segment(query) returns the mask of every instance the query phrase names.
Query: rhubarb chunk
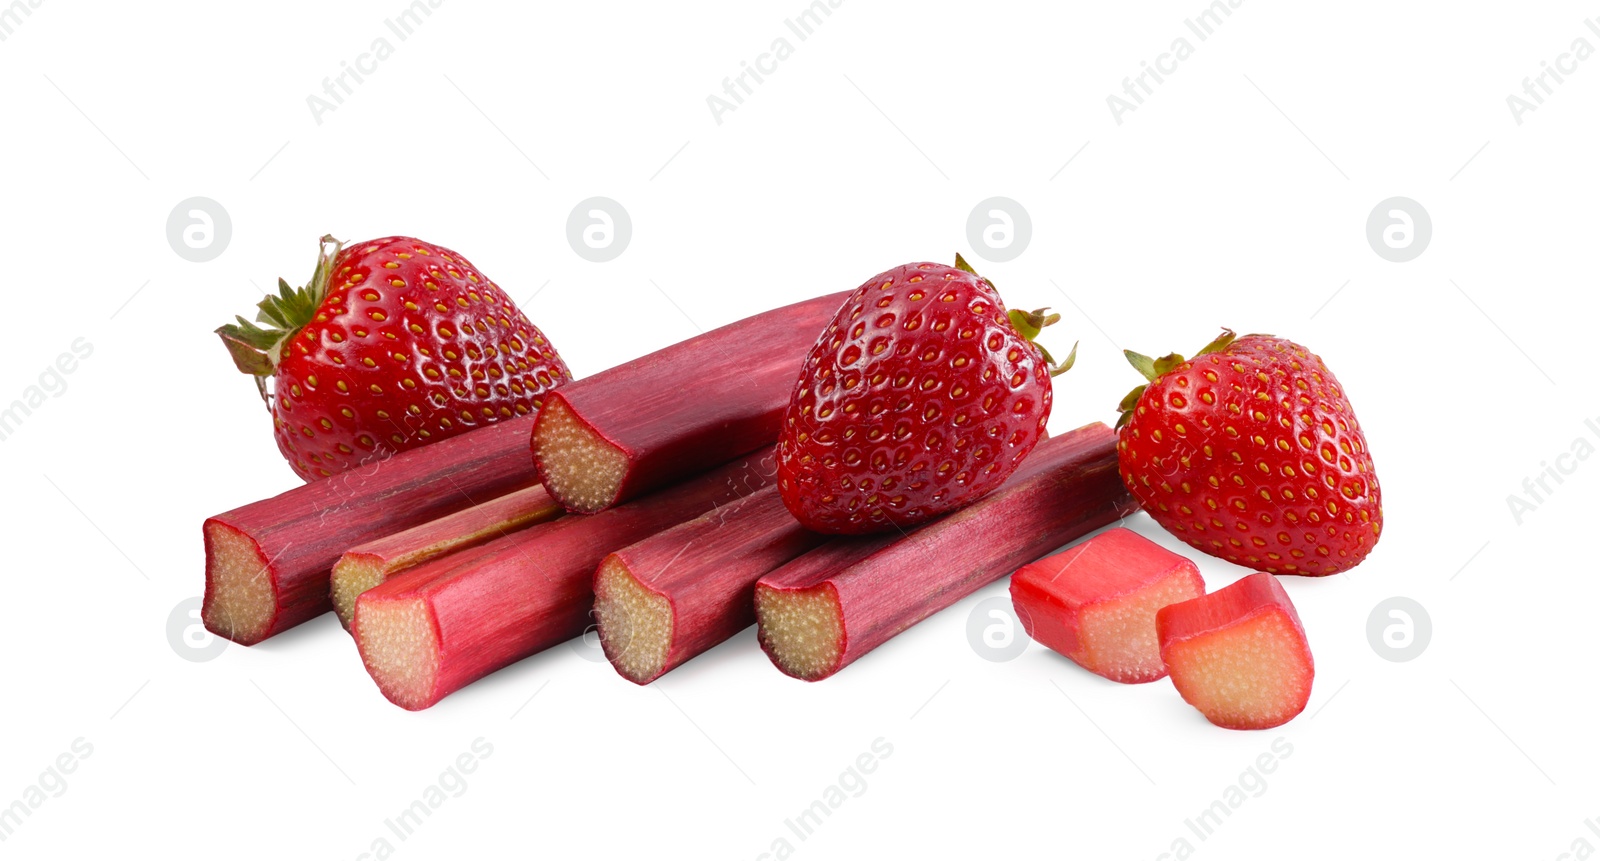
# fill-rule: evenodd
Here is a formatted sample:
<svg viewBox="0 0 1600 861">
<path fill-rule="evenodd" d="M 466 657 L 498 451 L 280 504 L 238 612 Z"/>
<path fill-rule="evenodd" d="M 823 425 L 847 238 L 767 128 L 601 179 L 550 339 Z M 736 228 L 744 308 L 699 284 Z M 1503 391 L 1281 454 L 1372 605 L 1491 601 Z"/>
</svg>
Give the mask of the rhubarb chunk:
<svg viewBox="0 0 1600 861">
<path fill-rule="evenodd" d="M 1037 557 L 1131 512 L 1132 503 L 1116 471 L 1115 434 L 1101 423 L 1041 442 L 999 490 L 961 510 L 920 527 L 908 534 L 837 539 L 761 578 L 756 588 L 759 642 L 776 666 L 790 676 L 815 681 L 832 675 L 916 623 Z"/>
<path fill-rule="evenodd" d="M 570 511 L 592 513 L 626 501 L 775 442 L 800 363 L 848 294 L 838 293 L 764 312 L 548 392 L 531 434 L 532 454 L 545 488 Z"/>
<path fill-rule="evenodd" d="M 581 635 L 590 622 L 596 567 L 609 553 L 737 500 L 763 486 L 770 472 L 770 448 L 657 493 L 588 517 L 564 517 L 423 563 L 363 592 L 357 599 L 352 631 L 366 668 L 386 698 L 407 709 L 424 709 L 469 683 L 553 645 Z"/>
<path fill-rule="evenodd" d="M 776 486 L 769 486 L 736 503 L 663 532 L 609 555 L 600 565 L 595 582 L 595 610 L 602 647 L 619 674 L 638 684 L 646 684 L 755 623 L 753 597 L 757 579 L 829 539 L 802 527 L 787 510 Z"/>
<path fill-rule="evenodd" d="M 1166 676 L 1156 630 L 1156 613 L 1161 607 L 1205 595 L 1204 581 L 1194 563 L 1123 527 L 1106 531 L 1070 549 L 1022 567 L 1012 578 L 1010 591 L 1016 614 L 1030 637 L 1094 673 L 1121 683 L 1146 683 Z"/>
<path fill-rule="evenodd" d="M 1279 726 L 1301 713 L 1309 698 L 1314 675 L 1312 655 L 1300 619 L 1286 592 L 1273 575 L 1262 572 L 1250 575 L 1214 593 L 1163 608 L 1156 615 L 1162 657 L 1180 694 L 1212 723 L 1229 729 L 1261 729 Z"/>
<path fill-rule="evenodd" d="M 434 558 L 488 541 L 560 516 L 564 510 L 541 486 L 534 486 L 353 548 L 345 553 L 334 566 L 331 577 L 331 598 L 342 625 L 349 630 L 357 596 L 402 571 Z"/>
<path fill-rule="evenodd" d="M 329 573 L 342 554 L 352 547 L 432 521 L 484 501 L 537 484 L 537 475 L 527 458 L 526 442 L 533 420 L 531 416 L 504 420 L 460 435 L 391 456 L 215 516 L 203 523 L 207 577 L 201 617 L 209 632 L 248 646 L 331 610 Z"/>
</svg>

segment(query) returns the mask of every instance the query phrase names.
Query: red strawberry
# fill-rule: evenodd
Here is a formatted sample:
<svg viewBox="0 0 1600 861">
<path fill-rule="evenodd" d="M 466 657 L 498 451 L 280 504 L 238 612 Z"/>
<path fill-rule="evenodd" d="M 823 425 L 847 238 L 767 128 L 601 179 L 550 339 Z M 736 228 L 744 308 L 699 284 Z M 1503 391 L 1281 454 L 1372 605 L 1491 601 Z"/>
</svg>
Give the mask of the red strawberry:
<svg viewBox="0 0 1600 861">
<path fill-rule="evenodd" d="M 1051 376 L 1069 368 L 1075 353 L 1060 368 L 1030 339 L 1060 316 L 1007 311 L 991 283 L 976 275 L 958 255 L 955 268 L 931 263 L 909 263 L 871 278 L 851 295 L 808 355 L 785 415 L 778 448 L 780 493 L 788 509 L 809 529 L 831 533 L 866 533 L 914 524 L 979 499 L 1002 483 L 1042 437 L 1051 406 Z"/>
<path fill-rule="evenodd" d="M 253 375 L 273 417 L 278 446 L 295 472 L 308 481 L 335 474 L 358 464 L 449 437 L 475 427 L 538 410 L 544 392 L 572 377 L 554 348 L 503 292 L 456 252 L 407 237 L 389 237 L 346 247 L 326 236 L 311 284 L 297 290 L 279 280 L 280 293 L 259 303 L 258 326 L 242 318 L 217 330 L 241 371 Z"/>
<path fill-rule="evenodd" d="M 1129 351 L 1125 355 L 1150 383 L 1133 390 L 1120 405 L 1118 464 L 1124 483 L 1156 522 L 1195 548 L 1238 564 L 1276 574 L 1327 575 L 1350 569 L 1367 556 L 1381 534 L 1382 512 L 1379 484 L 1367 444 L 1343 388 L 1318 356 L 1292 341 L 1266 335 L 1236 336 L 1228 329 L 1190 361 L 1175 353 L 1157 360 Z"/>
</svg>

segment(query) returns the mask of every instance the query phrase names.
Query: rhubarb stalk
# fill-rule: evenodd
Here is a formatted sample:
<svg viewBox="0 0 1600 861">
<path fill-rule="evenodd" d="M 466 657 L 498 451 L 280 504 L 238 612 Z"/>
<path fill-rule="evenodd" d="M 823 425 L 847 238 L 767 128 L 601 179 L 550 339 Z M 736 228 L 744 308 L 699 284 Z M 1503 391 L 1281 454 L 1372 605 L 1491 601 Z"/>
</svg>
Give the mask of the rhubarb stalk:
<svg viewBox="0 0 1600 861">
<path fill-rule="evenodd" d="M 348 630 L 353 616 L 355 601 L 360 594 L 404 570 L 443 555 L 465 549 L 560 516 L 564 509 L 540 486 L 533 486 L 353 548 L 345 553 L 333 567 L 331 578 L 331 598 L 342 625 Z"/>
<path fill-rule="evenodd" d="M 1285 589 L 1272 574 L 1257 571 L 1213 593 L 1161 608 L 1155 616 L 1160 655 L 1179 694 L 1214 724 L 1228 729 L 1263 729 L 1279 726 L 1301 713 L 1308 702 L 1314 679 L 1314 661 L 1301 620 Z"/>
<path fill-rule="evenodd" d="M 1161 658 L 1156 627 L 1156 614 L 1163 606 L 1205 595 L 1205 584 L 1194 562 L 1120 526 L 1049 557 L 1020 567 L 1011 578 L 1010 593 L 1017 616 L 1028 636 L 1094 673 L 1121 683 L 1143 683 L 1166 677 L 1167 670 Z"/>
<path fill-rule="evenodd" d="M 610 554 L 600 565 L 595 578 L 595 612 L 603 650 L 618 673 L 637 684 L 646 684 L 755 623 L 753 595 L 757 579 L 830 539 L 803 528 L 786 508 L 776 486 L 768 487 L 720 511 L 712 512 Z"/>
<path fill-rule="evenodd" d="M 812 681 L 826 678 L 918 622 L 1045 553 L 1126 515 L 1134 509 L 1117 473 L 1114 433 L 1098 422 L 1041 443 L 1001 489 L 963 509 L 905 535 L 839 541 L 825 545 L 763 577 L 757 584 L 755 601 L 761 645 L 776 666 L 790 676 Z"/>
<path fill-rule="evenodd" d="M 209 518 L 203 525 L 207 577 L 201 618 L 209 632 L 249 646 L 330 610 L 330 570 L 343 553 L 353 547 L 442 517 L 476 504 L 537 483 L 537 474 L 527 461 L 526 442 L 533 417 L 508 419 L 301 486 L 274 497 Z"/>
<path fill-rule="evenodd" d="M 618 504 L 775 442 L 802 361 L 848 294 L 835 293 L 752 316 L 547 393 L 532 432 L 531 448 L 543 484 L 569 511 L 591 513 Z"/>
<path fill-rule="evenodd" d="M 416 566 L 366 591 L 357 598 L 353 630 L 364 664 L 383 694 L 397 705 L 413 710 L 429 707 L 464 685 L 546 648 L 582 634 L 590 621 L 595 568 L 608 553 L 735 501 L 767 484 L 771 449 L 722 466 L 676 486 L 591 516 L 561 518 Z"/>
</svg>

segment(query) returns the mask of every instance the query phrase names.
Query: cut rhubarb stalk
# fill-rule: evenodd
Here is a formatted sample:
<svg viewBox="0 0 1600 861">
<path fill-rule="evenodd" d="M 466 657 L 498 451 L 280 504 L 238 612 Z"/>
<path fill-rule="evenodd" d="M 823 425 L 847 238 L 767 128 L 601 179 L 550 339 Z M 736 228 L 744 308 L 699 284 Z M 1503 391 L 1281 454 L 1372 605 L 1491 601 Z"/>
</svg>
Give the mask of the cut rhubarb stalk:
<svg viewBox="0 0 1600 861">
<path fill-rule="evenodd" d="M 1286 592 L 1272 574 L 1256 573 L 1214 593 L 1163 608 L 1156 614 L 1161 654 L 1179 694 L 1214 724 L 1229 729 L 1263 729 L 1278 726 L 1298 715 L 1308 702 L 1314 675 L 1313 659 L 1300 619 Z"/>
<path fill-rule="evenodd" d="M 531 447 L 544 487 L 570 511 L 592 513 L 665 486 L 775 442 L 801 364 L 848 294 L 836 293 L 755 315 L 549 392 L 532 431 Z"/>
<path fill-rule="evenodd" d="M 591 516 L 565 517 L 421 564 L 364 592 L 357 598 L 353 630 L 364 664 L 384 695 L 399 706 L 414 710 L 428 707 L 466 684 L 551 646 L 582 634 L 589 623 L 596 566 L 611 552 L 735 501 L 763 486 L 771 472 L 770 450 L 722 466 L 671 488 Z"/>
<path fill-rule="evenodd" d="M 595 610 L 602 647 L 615 669 L 630 681 L 644 685 L 755 623 L 753 595 L 757 579 L 828 540 L 827 536 L 805 530 L 787 510 L 775 485 L 761 490 L 731 506 L 680 525 L 611 554 L 601 564 L 595 578 Z"/>
<path fill-rule="evenodd" d="M 780 671 L 805 680 L 825 679 L 914 624 L 1045 553 L 1125 515 L 1134 508 L 1117 474 L 1114 433 L 1097 423 L 1040 443 L 1000 490 L 963 509 L 903 536 L 844 539 L 824 546 L 760 579 L 756 589 L 756 607 L 761 645 Z"/>
<path fill-rule="evenodd" d="M 1016 613 L 1029 636 L 1090 671 L 1120 683 L 1143 683 L 1163 678 L 1167 673 L 1160 651 L 1155 619 L 1159 608 L 1206 594 L 1203 579 L 1194 563 L 1123 527 L 1106 531 L 1070 549 L 1022 567 L 1012 578 L 1010 592 Z"/>
<path fill-rule="evenodd" d="M 279 495 L 209 518 L 203 526 L 206 561 L 206 585 L 201 617 L 209 632 L 249 646 L 330 610 L 330 570 L 349 548 L 437 519 L 476 504 L 538 483 L 536 472 L 527 461 L 526 442 L 533 416 L 506 420 L 301 486 Z"/>
<path fill-rule="evenodd" d="M 353 548 L 345 553 L 332 568 L 331 595 L 335 610 L 345 628 L 349 629 L 357 596 L 400 572 L 440 556 L 483 543 L 559 516 L 565 510 L 540 486 L 534 486 Z"/>
</svg>

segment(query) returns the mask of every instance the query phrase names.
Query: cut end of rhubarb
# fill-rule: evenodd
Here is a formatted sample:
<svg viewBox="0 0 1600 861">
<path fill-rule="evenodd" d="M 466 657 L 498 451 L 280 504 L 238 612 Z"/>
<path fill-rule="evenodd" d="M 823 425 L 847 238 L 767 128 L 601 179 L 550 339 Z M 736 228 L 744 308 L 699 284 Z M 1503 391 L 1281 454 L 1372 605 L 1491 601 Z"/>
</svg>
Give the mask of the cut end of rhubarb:
<svg viewBox="0 0 1600 861">
<path fill-rule="evenodd" d="M 627 455 L 579 419 L 563 399 L 553 394 L 547 397 L 532 431 L 531 448 L 542 482 L 547 491 L 571 512 L 592 513 L 603 510 L 616 501 L 628 467 Z"/>
<path fill-rule="evenodd" d="M 1085 608 L 1081 619 L 1082 655 L 1078 663 L 1093 672 L 1115 681 L 1132 684 L 1156 681 L 1168 675 L 1162 659 L 1154 620 L 1158 611 L 1165 606 L 1197 597 L 1204 589 L 1195 585 L 1196 578 L 1173 575 L 1117 600 L 1104 602 Z"/>
<path fill-rule="evenodd" d="M 1263 729 L 1279 726 L 1299 714 L 1308 702 L 1314 675 L 1312 656 L 1302 627 L 1286 594 L 1270 573 L 1257 573 L 1213 594 L 1163 608 L 1158 615 L 1162 654 L 1174 685 L 1183 698 L 1215 725 L 1233 729 Z"/>
<path fill-rule="evenodd" d="M 206 628 L 214 634 L 244 645 L 254 644 L 267 637 L 277 608 L 270 571 L 270 562 L 262 553 L 256 542 L 244 533 L 218 520 L 208 520 L 204 526 L 206 553 L 206 587 L 202 610 L 202 619 Z"/>
<path fill-rule="evenodd" d="M 427 602 L 419 596 L 384 600 L 358 600 L 353 625 L 357 645 L 367 670 L 386 698 L 409 711 L 422 709 L 434 704 L 439 667 L 439 639 Z"/>
<path fill-rule="evenodd" d="M 758 583 L 755 603 L 761 645 L 776 666 L 789 676 L 812 681 L 827 677 L 837 670 L 844 646 L 844 629 L 839 601 L 832 587 L 826 584 L 806 589 L 776 589 Z"/>
<path fill-rule="evenodd" d="M 1194 563 L 1125 528 L 1114 528 L 1061 553 L 1022 567 L 1012 578 L 1011 593 L 1018 615 L 1030 636 L 1093 673 L 1121 683 L 1147 683 L 1168 675 L 1160 651 L 1156 612 L 1165 606 L 1204 595 L 1204 583 Z"/>
<path fill-rule="evenodd" d="M 330 596 L 341 623 L 346 630 L 350 630 L 355 611 L 356 602 L 361 594 L 384 581 L 383 562 L 375 558 L 357 553 L 347 553 L 337 562 L 332 570 L 330 586 Z"/>
<path fill-rule="evenodd" d="M 614 554 L 603 561 L 597 573 L 595 587 L 595 609 L 602 646 L 607 657 L 619 674 L 637 684 L 646 684 L 665 672 L 673 625 L 671 605 L 668 598 L 642 585 Z"/>
</svg>

